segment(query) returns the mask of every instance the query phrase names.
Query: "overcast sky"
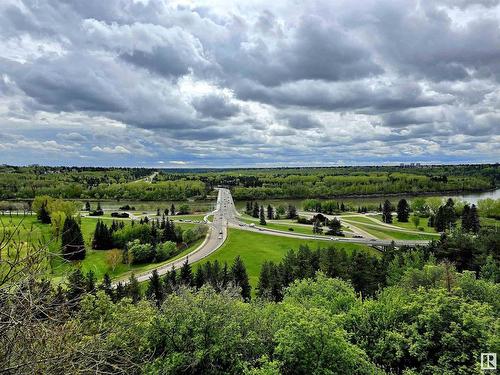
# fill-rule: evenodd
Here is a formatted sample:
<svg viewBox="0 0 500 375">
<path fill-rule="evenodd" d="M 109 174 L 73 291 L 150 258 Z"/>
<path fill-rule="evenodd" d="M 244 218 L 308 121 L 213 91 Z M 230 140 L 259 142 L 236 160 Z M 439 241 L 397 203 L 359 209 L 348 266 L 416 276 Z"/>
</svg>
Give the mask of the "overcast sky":
<svg viewBox="0 0 500 375">
<path fill-rule="evenodd" d="M 405 162 L 498 162 L 500 158 L 500 0 L 462 0 L 264 1 L 68 0 L 0 0 L 0 163 L 17 164 L 146 166 L 151 167 L 208 167 L 374 164 Z"/>
</svg>

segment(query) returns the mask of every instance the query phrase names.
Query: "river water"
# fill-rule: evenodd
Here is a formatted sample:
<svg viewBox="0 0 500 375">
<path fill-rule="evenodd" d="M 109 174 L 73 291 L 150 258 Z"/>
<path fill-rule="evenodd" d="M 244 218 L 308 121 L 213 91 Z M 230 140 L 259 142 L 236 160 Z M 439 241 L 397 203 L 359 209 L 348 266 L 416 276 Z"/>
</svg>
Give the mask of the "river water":
<svg viewBox="0 0 500 375">
<path fill-rule="evenodd" d="M 416 197 L 415 195 L 401 194 L 403 195 L 380 196 L 366 197 L 361 197 L 357 198 L 349 197 L 344 198 L 340 197 L 331 199 L 339 202 L 343 202 L 353 207 L 377 204 L 382 203 L 385 199 L 389 199 L 395 205 L 400 199 L 404 198 L 410 201 Z M 472 204 L 477 204 L 478 200 L 487 198 L 500 199 L 500 189 L 492 191 L 458 194 L 426 195 L 420 195 L 419 197 L 427 198 L 428 197 L 439 197 L 446 199 L 450 197 L 453 199 L 460 199 Z M 301 209 L 304 199 L 272 199 L 270 200 L 259 201 L 259 204 L 266 206 L 270 204 L 274 206 L 291 204 Z M 239 210 L 245 207 L 246 203 L 245 201 L 238 201 L 234 203 Z"/>
</svg>

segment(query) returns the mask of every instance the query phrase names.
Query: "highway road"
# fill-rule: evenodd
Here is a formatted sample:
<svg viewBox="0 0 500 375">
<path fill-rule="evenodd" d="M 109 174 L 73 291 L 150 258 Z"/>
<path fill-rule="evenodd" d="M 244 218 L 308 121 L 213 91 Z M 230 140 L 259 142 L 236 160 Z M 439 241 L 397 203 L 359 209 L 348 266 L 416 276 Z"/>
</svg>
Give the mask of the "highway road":
<svg viewBox="0 0 500 375">
<path fill-rule="evenodd" d="M 427 244 L 430 241 L 418 240 L 397 240 L 393 241 L 370 238 L 353 238 L 331 237 L 294 233 L 283 231 L 259 227 L 253 227 L 239 220 L 240 215 L 236 210 L 232 196 L 229 189 L 219 188 L 217 201 L 215 210 L 211 213 L 213 216 L 213 221 L 208 223 L 209 229 L 206 239 L 201 245 L 190 253 L 178 259 L 160 266 L 156 269 L 160 275 L 165 274 L 174 267 L 178 270 L 183 264 L 187 260 L 189 264 L 196 262 L 206 257 L 214 252 L 221 247 L 227 237 L 229 227 L 236 228 L 243 230 L 278 236 L 311 240 L 312 239 L 335 243 L 341 243 L 345 242 L 363 244 L 371 246 L 387 246 L 394 242 L 396 246 L 408 245 L 410 246 Z M 135 275 L 140 283 L 149 279 L 153 270 Z"/>
<path fill-rule="evenodd" d="M 227 221 L 226 216 L 231 217 L 230 212 L 224 207 L 223 200 L 228 199 L 226 189 L 219 189 L 216 209 L 210 214 L 213 214 L 213 221 L 208 223 L 209 229 L 207 236 L 203 243 L 197 248 L 188 254 L 171 262 L 162 265 L 157 268 L 156 269 L 161 276 L 173 268 L 178 269 L 184 264 L 186 260 L 191 264 L 200 260 L 206 257 L 218 249 L 223 244 L 227 237 Z M 154 269 L 141 273 L 135 275 L 139 282 L 145 281 L 149 279 Z M 118 280 L 113 284 L 116 285 L 118 281 L 127 281 L 125 280 Z M 229 197 L 232 203 L 232 199 L 229 192 Z"/>
</svg>

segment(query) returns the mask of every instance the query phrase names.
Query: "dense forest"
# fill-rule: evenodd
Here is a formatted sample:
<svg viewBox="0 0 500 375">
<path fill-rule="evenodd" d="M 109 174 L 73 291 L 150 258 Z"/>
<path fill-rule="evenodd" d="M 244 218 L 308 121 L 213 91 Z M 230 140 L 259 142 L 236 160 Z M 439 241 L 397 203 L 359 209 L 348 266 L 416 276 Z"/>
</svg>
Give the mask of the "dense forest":
<svg viewBox="0 0 500 375">
<path fill-rule="evenodd" d="M 152 175 L 154 171 L 142 168 L 115 168 L 111 169 L 101 168 L 40 167 L 36 166 L 24 167 L 18 167 L 2 166 L 0 170 L 0 199 L 28 199 L 43 195 L 47 195 L 58 198 L 71 199 L 101 199 L 124 200 L 184 200 L 190 197 L 205 197 L 205 184 L 198 180 L 188 180 L 184 178 L 180 178 L 173 181 L 166 181 L 151 183 L 142 180 L 146 177 Z"/>
<path fill-rule="evenodd" d="M 96 168 L 42 167 L 36 166 L 22 167 L 0 166 L 0 199 L 29 199 L 39 195 L 49 195 L 54 197 L 71 199 L 154 200 L 184 200 L 188 198 L 202 199 L 217 186 L 226 186 L 231 188 L 233 197 L 238 200 L 245 200 L 275 198 L 325 198 L 345 196 L 408 193 L 412 194 L 430 192 L 442 193 L 451 192 L 486 190 L 496 188 L 500 181 L 500 168 L 498 164 L 470 165 L 427 166 L 410 168 L 396 167 L 349 167 L 303 168 L 249 169 L 235 170 L 163 170 L 154 175 L 153 183 L 142 181 L 147 177 L 153 175 L 154 170 L 137 168 Z"/>
</svg>

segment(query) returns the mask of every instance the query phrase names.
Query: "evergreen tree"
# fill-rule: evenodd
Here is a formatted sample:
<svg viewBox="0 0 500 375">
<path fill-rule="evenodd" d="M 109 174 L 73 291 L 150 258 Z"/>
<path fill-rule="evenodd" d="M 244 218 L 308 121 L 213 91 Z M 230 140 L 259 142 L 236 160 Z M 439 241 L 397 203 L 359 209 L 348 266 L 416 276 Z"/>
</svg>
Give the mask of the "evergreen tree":
<svg viewBox="0 0 500 375">
<path fill-rule="evenodd" d="M 253 210 L 252 212 L 252 216 L 255 218 L 259 218 L 259 206 L 257 202 L 254 202 L 254 205 L 252 209 Z"/>
<path fill-rule="evenodd" d="M 346 208 L 343 202 L 341 202 L 340 209 L 342 212 L 346 211 Z"/>
<path fill-rule="evenodd" d="M 461 226 L 463 231 L 466 232 L 470 232 L 471 230 L 471 223 L 470 206 L 467 204 L 465 204 L 463 208 L 463 210 L 461 220 Z"/>
<path fill-rule="evenodd" d="M 443 232 L 447 229 L 447 225 L 444 206 L 440 206 L 434 218 L 434 222 L 433 222 L 435 230 L 438 232 Z"/>
<path fill-rule="evenodd" d="M 391 202 L 390 204 L 389 200 L 386 200 L 383 205 L 382 214 L 382 219 L 384 223 L 392 223 L 392 211 Z"/>
<path fill-rule="evenodd" d="M 295 206 L 291 205 L 288 206 L 287 217 L 289 219 L 295 219 L 297 216 L 297 211 Z"/>
<path fill-rule="evenodd" d="M 233 284 L 241 289 L 241 294 L 244 300 L 245 301 L 249 301 L 251 297 L 251 287 L 249 283 L 248 277 L 245 266 L 239 255 L 237 256 L 234 261 L 233 265 L 231 269 L 231 276 Z"/>
<path fill-rule="evenodd" d="M 221 286 L 223 289 L 227 287 L 230 281 L 231 276 L 230 275 L 229 268 L 227 262 L 225 261 L 222 269 L 221 276 Z"/>
<path fill-rule="evenodd" d="M 399 222 L 408 222 L 408 220 L 410 212 L 410 207 L 406 199 L 402 199 L 398 201 L 397 210 L 397 218 Z"/>
<path fill-rule="evenodd" d="M 473 204 L 470 210 L 470 230 L 475 234 L 479 233 L 479 231 L 481 227 L 477 208 L 475 204 Z"/>
<path fill-rule="evenodd" d="M 110 249 L 113 247 L 112 233 L 104 222 L 98 219 L 96 226 L 92 242 L 92 249 L 99 249 L 103 250 Z M 117 226 L 117 224 L 114 225 Z"/>
<path fill-rule="evenodd" d="M 196 271 L 194 280 L 194 284 L 197 289 L 200 289 L 205 283 L 205 278 L 204 271 L 202 266 L 199 266 Z"/>
<path fill-rule="evenodd" d="M 171 215 L 174 216 L 176 215 L 176 212 L 175 205 L 172 203 L 170 210 Z"/>
<path fill-rule="evenodd" d="M 67 284 L 67 300 L 73 305 L 77 303 L 84 294 L 86 290 L 86 281 L 84 276 L 79 268 L 69 274 Z"/>
<path fill-rule="evenodd" d="M 164 289 L 159 275 L 156 269 L 154 269 L 150 278 L 149 283 L 146 292 L 146 296 L 150 299 L 155 301 L 157 307 L 160 307 L 164 299 Z"/>
<path fill-rule="evenodd" d="M 85 289 L 87 293 L 95 293 L 96 287 L 96 280 L 95 273 L 91 270 L 86 274 L 85 279 Z"/>
<path fill-rule="evenodd" d="M 161 237 L 161 242 L 171 241 L 172 242 L 177 243 L 179 242 L 177 236 L 177 234 L 175 230 L 175 225 L 167 216 L 165 223 L 165 227 L 163 230 Z"/>
<path fill-rule="evenodd" d="M 97 203 L 97 206 L 96 211 L 102 211 L 101 205 L 99 200 Z"/>
<path fill-rule="evenodd" d="M 67 217 L 64 223 L 61 239 L 62 245 L 63 257 L 68 260 L 83 260 L 85 257 L 85 249 L 84 242 L 80 227 L 76 221 L 71 217 Z"/>
<path fill-rule="evenodd" d="M 259 216 L 259 224 L 261 225 L 265 225 L 267 224 L 265 218 L 265 214 L 263 206 L 260 207 Z"/>
<path fill-rule="evenodd" d="M 322 234 L 323 232 L 322 224 L 321 223 L 320 219 L 316 219 L 313 225 L 313 234 Z"/>
<path fill-rule="evenodd" d="M 157 208 L 156 215 L 157 216 L 159 217 L 160 215 L 160 208 Z"/>
<path fill-rule="evenodd" d="M 159 241 L 159 235 L 157 230 L 157 226 L 155 221 L 153 221 L 151 227 L 151 233 L 150 231 L 151 239 L 151 243 L 155 248 Z"/>
<path fill-rule="evenodd" d="M 261 267 L 256 293 L 257 296 L 259 297 L 268 299 L 270 297 L 271 285 L 270 262 L 264 261 Z"/>
<path fill-rule="evenodd" d="M 126 293 L 127 297 L 131 298 L 134 304 L 138 302 L 141 298 L 140 286 L 138 281 L 134 274 L 132 274 L 129 279 L 129 281 L 127 285 L 126 286 Z"/>
<path fill-rule="evenodd" d="M 185 285 L 188 286 L 192 285 L 193 278 L 192 277 L 192 272 L 190 264 L 189 265 L 188 260 L 186 257 L 186 261 L 183 264 L 180 270 L 180 282 Z"/>
<path fill-rule="evenodd" d="M 126 297 L 127 295 L 127 291 L 125 287 L 122 282 L 119 282 L 116 287 L 115 294 L 115 302 L 120 300 Z"/>
<path fill-rule="evenodd" d="M 49 224 L 51 223 L 51 219 L 47 208 L 47 202 L 45 201 L 41 206 L 40 210 L 38 214 L 38 220 L 42 222 L 44 224 Z"/>
<path fill-rule="evenodd" d="M 91 206 L 89 201 L 86 201 L 85 206 L 85 211 L 91 211 Z"/>
<path fill-rule="evenodd" d="M 167 275 L 167 280 L 169 284 L 173 287 L 175 287 L 177 284 L 177 275 L 176 270 L 174 265 L 171 270 Z"/>
<path fill-rule="evenodd" d="M 220 264 L 218 260 L 216 259 L 213 264 L 212 270 L 212 274 L 210 278 L 208 280 L 215 290 L 220 291 L 221 281 L 221 272 L 222 272 Z"/>
<path fill-rule="evenodd" d="M 102 283 L 100 286 L 100 289 L 104 291 L 111 299 L 111 300 L 115 301 L 115 297 L 110 276 L 106 273 L 105 272 Z"/>
<path fill-rule="evenodd" d="M 273 207 L 269 204 L 267 207 L 267 216 L 268 220 L 272 220 L 274 217 L 274 212 Z"/>
<path fill-rule="evenodd" d="M 253 206 L 251 201 L 247 201 L 246 204 L 246 208 L 245 212 L 246 214 L 251 215 L 253 210 Z"/>
</svg>

